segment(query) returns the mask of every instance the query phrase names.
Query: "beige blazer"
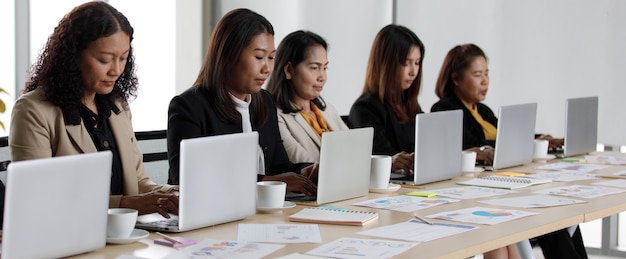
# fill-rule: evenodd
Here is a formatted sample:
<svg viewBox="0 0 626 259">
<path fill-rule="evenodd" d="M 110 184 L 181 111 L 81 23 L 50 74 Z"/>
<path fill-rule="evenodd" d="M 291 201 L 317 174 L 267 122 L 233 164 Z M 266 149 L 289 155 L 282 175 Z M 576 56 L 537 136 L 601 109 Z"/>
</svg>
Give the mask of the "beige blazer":
<svg viewBox="0 0 626 259">
<path fill-rule="evenodd" d="M 16 161 L 86 153 L 98 152 L 87 130 L 82 122 L 78 125 L 69 125 L 65 123 L 63 113 L 59 107 L 43 99 L 43 91 L 36 90 L 20 96 L 13 107 L 10 130 L 9 142 L 12 161 Z M 124 183 L 123 191 L 125 195 L 133 195 L 158 190 L 169 192 L 174 188 L 169 185 L 159 185 L 149 180 L 143 165 L 143 157 L 136 140 L 131 122 L 132 115 L 127 104 L 116 102 L 116 107 L 121 108 L 119 113 L 111 113 L 109 123 L 117 145 L 123 171 Z M 110 207 L 117 207 L 122 196 L 116 195 L 110 197 Z"/>
<path fill-rule="evenodd" d="M 281 109 L 278 109 L 278 123 L 283 145 L 287 153 L 289 158 L 292 163 L 314 162 L 319 162 L 320 156 L 321 141 L 313 130 L 300 113 L 283 113 Z M 333 131 L 348 130 L 348 128 L 341 118 L 334 107 L 327 103 L 327 107 L 323 113 L 329 127 Z"/>
</svg>

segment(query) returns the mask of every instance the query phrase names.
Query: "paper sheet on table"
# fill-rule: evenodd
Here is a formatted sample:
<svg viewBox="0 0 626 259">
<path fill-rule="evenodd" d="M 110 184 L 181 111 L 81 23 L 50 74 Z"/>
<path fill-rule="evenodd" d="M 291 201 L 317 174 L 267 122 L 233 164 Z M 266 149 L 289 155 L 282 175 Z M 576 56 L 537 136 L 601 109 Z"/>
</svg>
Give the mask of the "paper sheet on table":
<svg viewBox="0 0 626 259">
<path fill-rule="evenodd" d="M 596 185 L 607 186 L 611 187 L 626 188 L 626 179 L 615 179 L 617 180 L 613 180 L 598 182 L 592 184 Z"/>
<path fill-rule="evenodd" d="M 618 156 L 592 156 L 588 155 L 584 157 L 586 158 L 584 159 L 588 162 L 587 163 L 601 164 L 622 165 L 626 165 L 626 157 Z"/>
<path fill-rule="evenodd" d="M 567 182 L 574 181 L 587 180 L 594 179 L 598 178 L 598 175 L 590 174 L 586 172 L 581 172 L 561 171 L 556 172 L 542 172 L 530 174 L 527 174 L 526 177 L 544 179 L 550 179 L 553 181 Z"/>
<path fill-rule="evenodd" d="M 277 243 L 321 243 L 322 241 L 320 232 L 317 224 L 238 224 L 238 242 L 254 242 Z"/>
<path fill-rule="evenodd" d="M 586 201 L 547 195 L 532 195 L 528 196 L 523 196 L 508 198 L 496 199 L 479 201 L 479 202 L 498 206 L 505 206 L 525 208 L 531 208 L 548 207 L 568 205 L 581 203 L 585 203 Z"/>
<path fill-rule="evenodd" d="M 460 201 L 455 199 L 435 197 L 430 198 L 420 197 L 401 195 L 402 196 L 397 196 L 373 199 L 355 203 L 351 205 L 360 206 L 383 209 L 406 212 L 410 212 L 435 206 Z"/>
<path fill-rule="evenodd" d="M 588 164 L 571 163 L 560 162 L 552 163 L 540 166 L 534 169 L 541 170 L 566 171 L 570 172 L 589 173 L 593 171 L 603 169 L 611 166 L 608 165 Z"/>
<path fill-rule="evenodd" d="M 313 259 L 326 258 L 324 257 L 317 256 L 304 254 L 299 253 L 294 253 L 284 256 L 278 257 L 275 259 Z"/>
<path fill-rule="evenodd" d="M 221 240 L 205 239 L 197 244 L 184 248 L 165 257 L 163 259 L 197 258 L 261 258 L 285 246 L 284 245 L 274 244 L 249 243 L 227 240 Z"/>
<path fill-rule="evenodd" d="M 334 258 L 344 258 L 348 259 L 357 258 L 390 258 L 400 254 L 418 244 L 398 241 L 369 239 L 346 238 L 341 238 L 329 243 L 325 244 L 306 253 L 306 254 Z"/>
<path fill-rule="evenodd" d="M 595 186 L 572 185 L 570 186 L 565 186 L 547 189 L 540 190 L 533 193 L 540 194 L 544 194 L 564 196 L 580 198 L 595 198 L 607 195 L 615 194 L 625 192 L 625 190 L 607 187 Z"/>
<path fill-rule="evenodd" d="M 500 223 L 524 217 L 538 214 L 538 213 L 515 210 L 511 210 L 498 208 L 475 207 L 452 211 L 442 212 L 426 216 L 432 218 L 470 223 L 491 225 Z"/>
<path fill-rule="evenodd" d="M 457 224 L 453 223 L 433 222 L 433 225 L 414 219 L 406 222 L 389 225 L 376 228 L 356 233 L 358 234 L 386 238 L 397 239 L 416 242 L 425 242 L 461 233 L 478 228 L 479 227 L 474 226 Z"/>
<path fill-rule="evenodd" d="M 491 197 L 500 195 L 513 193 L 517 193 L 517 191 L 502 189 L 490 188 L 474 186 L 469 186 L 465 187 L 458 187 L 441 189 L 431 190 L 430 191 L 435 192 L 440 196 L 461 199 L 474 199 L 487 197 Z"/>
</svg>

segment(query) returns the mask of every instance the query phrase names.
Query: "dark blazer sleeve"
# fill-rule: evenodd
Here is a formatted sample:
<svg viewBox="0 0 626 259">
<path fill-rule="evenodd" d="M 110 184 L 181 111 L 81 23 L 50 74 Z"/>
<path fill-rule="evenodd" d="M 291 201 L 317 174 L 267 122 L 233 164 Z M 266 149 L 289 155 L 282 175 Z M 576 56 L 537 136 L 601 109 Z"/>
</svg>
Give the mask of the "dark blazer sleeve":
<svg viewBox="0 0 626 259">
<path fill-rule="evenodd" d="M 180 164 L 179 166 L 180 144 L 181 139 L 237 133 L 243 132 L 241 123 L 231 123 L 221 119 L 209 104 L 206 91 L 199 87 L 192 87 L 171 100 L 168 111 L 168 127 L 167 134 L 168 160 L 170 166 L 168 184 L 179 184 Z M 309 164 L 292 164 L 289 160 L 283 146 L 278 129 L 276 110 L 270 95 L 262 89 L 265 103 L 269 110 L 269 119 L 259 128 L 253 128 L 259 135 L 259 144 L 263 151 L 265 162 L 265 170 L 267 175 L 277 174 L 290 171 L 298 173 Z M 251 109 L 251 119 L 254 120 L 254 115 Z M 263 176 L 259 175 L 256 180 L 261 180 Z"/>
<path fill-rule="evenodd" d="M 463 150 L 486 145 L 495 146 L 495 141 L 490 141 L 485 139 L 485 136 L 481 126 L 476 120 L 468 109 L 456 98 L 447 98 L 439 101 L 431 107 L 431 112 L 454 110 L 461 109 L 463 112 Z M 478 107 L 478 111 L 485 120 L 491 123 L 495 126 L 497 126 L 497 120 L 493 112 L 485 105 L 479 102 Z"/>
<path fill-rule="evenodd" d="M 169 175 L 168 184 L 179 184 L 179 169 L 180 143 L 182 139 L 199 137 L 208 133 L 202 129 L 204 118 L 200 118 L 197 114 L 202 114 L 204 109 L 202 109 L 202 100 L 195 100 L 194 95 L 189 93 L 193 88 L 186 91 L 181 95 L 173 97 L 169 104 L 168 113 L 167 144 L 167 150 L 169 166 Z"/>
<path fill-rule="evenodd" d="M 268 117 L 266 122 L 259 128 L 255 128 L 259 133 L 259 138 L 260 144 L 263 150 L 265 162 L 265 175 L 274 175 L 287 172 L 291 172 L 300 173 L 301 169 L 312 164 L 310 163 L 291 163 L 286 152 L 283 145 L 278 126 L 277 111 L 276 107 L 270 94 L 266 90 L 262 90 L 261 95 L 263 96 L 266 107 L 268 107 Z"/>
<path fill-rule="evenodd" d="M 0 230 L 2 229 L 3 223 L 3 216 L 4 206 L 5 188 L 4 184 L 1 180 L 0 183 Z"/>
<path fill-rule="evenodd" d="M 351 127 L 356 128 L 374 127 L 374 143 L 372 149 L 372 154 L 390 155 L 394 155 L 402 151 L 399 147 L 393 144 L 395 140 L 390 138 L 389 136 L 394 134 L 392 122 L 385 106 L 372 95 L 364 92 L 354 103 L 350 109 L 350 116 L 348 117 Z"/>
</svg>

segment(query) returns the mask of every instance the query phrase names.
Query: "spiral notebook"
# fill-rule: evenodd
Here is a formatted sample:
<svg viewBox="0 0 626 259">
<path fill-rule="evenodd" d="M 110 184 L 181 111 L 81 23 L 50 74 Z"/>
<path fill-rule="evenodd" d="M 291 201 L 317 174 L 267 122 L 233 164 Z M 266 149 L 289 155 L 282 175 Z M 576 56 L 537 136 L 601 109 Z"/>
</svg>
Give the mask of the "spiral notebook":
<svg viewBox="0 0 626 259">
<path fill-rule="evenodd" d="M 540 184 L 550 183 L 553 180 L 549 179 L 530 178 L 511 176 L 505 176 L 488 175 L 484 176 L 479 176 L 470 180 L 459 182 L 456 184 L 467 185 L 507 189 L 515 189 L 527 187 Z"/>
<path fill-rule="evenodd" d="M 291 221 L 311 223 L 332 224 L 362 226 L 378 220 L 378 213 L 374 212 L 341 210 L 325 208 L 305 208 L 300 211 L 292 215 L 288 219 Z"/>
</svg>

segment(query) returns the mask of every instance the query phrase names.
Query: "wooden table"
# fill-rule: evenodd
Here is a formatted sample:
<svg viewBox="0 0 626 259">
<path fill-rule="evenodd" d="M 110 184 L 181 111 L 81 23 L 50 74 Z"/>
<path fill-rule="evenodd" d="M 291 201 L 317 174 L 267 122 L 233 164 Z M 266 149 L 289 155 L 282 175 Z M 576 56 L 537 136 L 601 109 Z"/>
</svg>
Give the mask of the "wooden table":
<svg viewBox="0 0 626 259">
<path fill-rule="evenodd" d="M 536 212 L 540 214 L 489 226 L 480 224 L 478 229 L 449 237 L 422 243 L 400 255 L 399 258 L 465 258 L 547 233 L 585 222 L 612 215 L 626 210 L 626 192 L 587 200 L 587 203 L 546 208 L 524 209 L 520 210 Z M 375 211 L 379 213 L 378 221 L 363 227 L 320 224 L 319 227 L 324 244 L 342 237 L 368 238 L 372 237 L 354 234 L 363 230 L 408 221 L 414 213 L 401 212 L 352 206 L 350 204 L 371 199 L 399 195 L 416 190 L 416 187 L 401 188 L 398 192 L 386 194 L 371 193 L 367 196 L 329 204 L 338 207 L 344 207 L 354 210 Z M 287 221 L 287 217 L 305 207 L 297 206 L 274 214 L 258 214 L 243 220 L 204 228 L 174 235 L 200 240 L 207 238 L 222 240 L 236 240 L 238 224 L 265 224 L 296 223 Z M 104 248 L 93 252 L 72 257 L 73 258 L 113 258 L 123 254 L 149 258 L 161 258 L 175 251 L 173 248 L 153 244 L 153 240 L 159 237 L 152 232 L 149 237 L 134 243 L 125 245 L 108 245 Z M 477 200 L 462 200 L 458 202 L 434 207 L 418 211 L 419 215 L 424 215 L 476 206 L 486 206 L 482 203 L 477 203 Z M 585 185 L 610 179 L 596 179 L 568 183 L 556 182 L 520 189 L 520 193 L 498 197 L 522 196 L 541 189 L 577 184 Z M 286 246 L 269 255 L 268 259 L 297 252 L 304 253 L 323 244 L 287 244 Z M 434 183 L 418 187 L 423 190 L 428 190 L 453 187 L 460 187 L 455 182 L 469 178 L 463 176 L 447 181 Z M 541 163 L 534 163 L 523 166 L 512 168 L 504 171 L 531 171 Z M 626 166 L 616 166 L 595 172 L 599 174 L 609 174 L 615 171 L 626 170 Z M 561 160 L 556 159 L 548 162 L 557 162 Z M 617 155 L 612 153 L 602 153 L 609 155 Z M 520 209 L 511 207 L 508 209 Z"/>
</svg>

